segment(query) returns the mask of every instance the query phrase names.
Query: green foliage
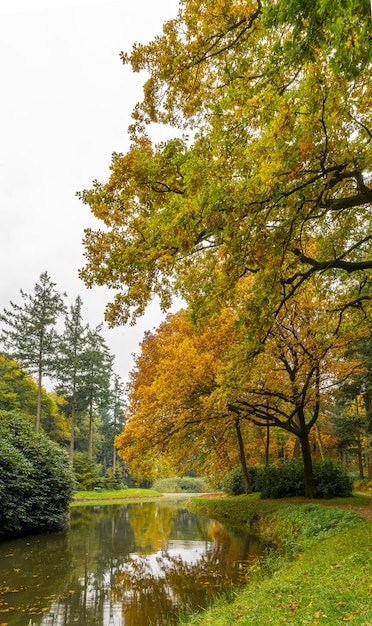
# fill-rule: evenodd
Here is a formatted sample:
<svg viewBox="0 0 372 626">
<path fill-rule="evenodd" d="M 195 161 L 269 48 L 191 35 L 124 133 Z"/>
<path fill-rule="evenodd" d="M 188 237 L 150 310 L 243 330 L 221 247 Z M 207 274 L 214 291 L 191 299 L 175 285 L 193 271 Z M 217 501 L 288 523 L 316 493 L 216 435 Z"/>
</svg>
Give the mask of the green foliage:
<svg viewBox="0 0 372 626">
<path fill-rule="evenodd" d="M 354 482 L 354 490 L 357 491 L 361 492 L 370 493 L 372 494 L 372 480 L 366 479 L 361 479 L 363 480 L 358 480 Z"/>
<path fill-rule="evenodd" d="M 245 493 L 245 487 L 241 465 L 238 465 L 231 470 L 223 479 L 221 482 L 221 487 L 223 491 L 229 495 L 240 495 Z M 265 470 L 263 466 L 255 465 L 248 465 L 247 468 L 250 490 L 253 492 L 260 492 L 263 484 Z"/>
<path fill-rule="evenodd" d="M 64 451 L 44 434 L 36 432 L 30 419 L 14 412 L 2 412 L 0 416 L 0 535 L 5 536 L 61 529 L 66 525 L 68 509 L 75 485 L 75 479 Z"/>
<path fill-rule="evenodd" d="M 103 488 L 105 481 L 102 475 L 102 470 L 101 465 L 97 464 L 93 459 L 89 457 L 88 453 L 82 452 L 76 452 L 74 458 L 74 469 L 77 482 L 77 486 L 79 490 L 89 490 L 97 488 Z"/>
<path fill-rule="evenodd" d="M 30 294 L 20 291 L 23 302 L 22 306 L 12 302 L 10 310 L 5 309 L 0 316 L 0 320 L 7 326 L 1 329 L 1 335 L 0 340 L 9 354 L 18 361 L 29 373 L 37 375 L 38 385 L 38 396 L 36 414 L 36 429 L 39 430 L 41 414 L 41 395 L 42 379 L 44 375 L 53 374 L 55 363 L 55 356 L 57 352 L 58 337 L 55 328 L 58 317 L 65 311 L 65 307 L 62 295 L 57 291 L 47 272 L 40 274 L 40 283 L 35 285 L 34 294 Z"/>
<path fill-rule="evenodd" d="M 282 498 L 296 496 L 305 496 L 305 490 L 304 471 L 302 459 L 294 459 L 289 462 L 267 468 L 264 481 L 262 485 L 261 494 L 261 498 Z M 352 493 L 352 481 L 346 470 L 339 464 L 332 461 L 320 461 L 313 464 L 313 468 L 315 489 L 315 498 L 349 497 Z"/>
<path fill-rule="evenodd" d="M 266 469 L 262 466 L 247 466 L 250 486 L 252 492 L 261 492 L 261 498 L 281 498 L 305 495 L 304 468 L 302 459 L 294 459 L 281 465 L 271 465 Z M 315 487 L 315 497 L 324 499 L 338 497 L 349 497 L 352 493 L 352 479 L 343 466 L 332 461 L 320 461 L 315 463 L 313 467 Z M 224 478 L 221 484 L 222 490 L 229 495 L 235 496 L 245 494 L 245 489 L 241 466 L 239 465 L 232 469 Z"/>
<path fill-rule="evenodd" d="M 164 478 L 159 480 L 154 483 L 153 488 L 157 491 L 164 493 L 180 493 L 184 492 L 191 493 L 201 493 L 210 491 L 207 480 L 201 478 L 185 477 L 179 478 L 175 477 L 173 478 Z"/>
<path fill-rule="evenodd" d="M 314 465 L 315 495 L 318 498 L 346 497 L 351 496 L 352 492 L 353 484 L 352 478 L 344 467 L 338 463 L 329 460 L 317 462 Z"/>
<path fill-rule="evenodd" d="M 106 471 L 105 484 L 105 488 L 111 490 L 119 490 L 127 488 L 123 475 L 121 468 L 117 468 L 114 472 L 111 467 Z"/>
</svg>

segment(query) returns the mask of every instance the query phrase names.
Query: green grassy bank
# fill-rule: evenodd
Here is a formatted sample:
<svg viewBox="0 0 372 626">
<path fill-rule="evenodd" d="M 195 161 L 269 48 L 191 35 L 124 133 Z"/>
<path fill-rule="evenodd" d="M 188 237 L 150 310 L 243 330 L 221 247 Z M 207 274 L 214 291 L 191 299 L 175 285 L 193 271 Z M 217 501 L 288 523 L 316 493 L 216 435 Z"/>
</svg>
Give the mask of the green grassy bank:
<svg viewBox="0 0 372 626">
<path fill-rule="evenodd" d="M 155 490 L 149 489 L 140 489 L 135 488 L 131 489 L 113 490 L 89 491 L 76 491 L 70 506 L 75 506 L 105 504 L 118 504 L 130 501 L 146 500 L 160 497 L 162 494 Z"/>
<path fill-rule="evenodd" d="M 358 626 L 372 626 L 372 523 L 363 519 L 352 510 L 335 508 L 337 500 L 319 504 L 291 504 L 281 501 L 263 501 L 251 496 L 214 499 L 192 498 L 188 503 L 188 508 L 196 513 L 247 527 L 279 546 L 281 556 L 275 552 L 267 557 L 266 562 L 257 562 L 247 575 L 247 586 L 228 600 L 222 598 L 210 609 L 189 619 L 188 624 L 208 626 L 230 626 L 234 624 L 260 626 L 270 624 L 275 626 L 313 624 L 336 626 L 348 623 Z M 341 501 L 343 505 L 347 504 L 359 507 L 366 505 L 366 499 L 362 496 Z"/>
</svg>

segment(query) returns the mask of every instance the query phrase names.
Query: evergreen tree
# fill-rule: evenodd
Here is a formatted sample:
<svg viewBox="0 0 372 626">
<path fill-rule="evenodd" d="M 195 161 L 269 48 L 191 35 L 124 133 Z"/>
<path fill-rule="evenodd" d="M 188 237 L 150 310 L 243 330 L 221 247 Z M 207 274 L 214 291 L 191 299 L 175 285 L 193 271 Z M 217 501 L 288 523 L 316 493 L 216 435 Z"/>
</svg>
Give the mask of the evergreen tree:
<svg viewBox="0 0 372 626">
<path fill-rule="evenodd" d="M 82 358 L 83 366 L 83 382 L 82 393 L 83 401 L 88 409 L 89 415 L 89 432 L 88 455 L 91 460 L 93 453 L 93 421 L 94 409 L 102 407 L 108 404 L 109 400 L 110 380 L 113 358 L 110 353 L 105 341 L 101 333 L 102 324 L 92 330 L 88 326 L 86 338 L 86 348 Z"/>
<path fill-rule="evenodd" d="M 20 290 L 23 304 L 10 303 L 12 308 L 4 310 L 0 316 L 0 320 L 7 326 L 1 330 L 1 340 L 8 355 L 15 359 L 31 374 L 36 375 L 38 390 L 36 417 L 36 431 L 40 430 L 42 390 L 42 384 L 44 376 L 53 374 L 55 365 L 55 357 L 58 341 L 58 337 L 55 327 L 58 317 L 65 312 L 65 305 L 62 297 L 67 294 L 61 294 L 55 289 L 55 285 L 46 271 L 40 275 L 40 282 L 35 285 L 34 294 L 28 294 Z"/>
<path fill-rule="evenodd" d="M 115 445 L 115 439 L 123 430 L 125 422 L 125 412 L 126 406 L 125 387 L 119 376 L 116 373 L 113 377 L 112 386 L 110 397 L 110 409 L 106 417 L 105 424 L 105 431 L 106 435 L 105 439 L 108 445 L 108 449 L 112 452 L 112 463 L 113 473 L 115 473 L 117 464 L 117 449 Z"/>
<path fill-rule="evenodd" d="M 338 390 L 336 406 L 336 413 L 333 419 L 333 426 L 339 442 L 339 449 L 343 451 L 353 447 L 357 449 L 359 464 L 359 474 L 363 479 L 363 466 L 362 461 L 363 441 L 365 441 L 365 450 L 368 478 L 372 480 L 372 336 L 361 338 L 352 345 L 347 355 L 349 359 L 356 359 L 361 365 Z"/>
<path fill-rule="evenodd" d="M 70 454 L 70 461 L 73 466 L 75 443 L 76 414 L 78 410 L 82 408 L 79 403 L 79 391 L 82 387 L 84 383 L 85 369 L 85 354 L 87 347 L 87 340 L 88 326 L 83 324 L 82 317 L 82 299 L 78 296 L 66 315 L 64 331 L 60 337 L 58 351 L 58 360 L 55 371 L 55 375 L 57 380 L 57 392 L 64 396 L 67 401 L 66 408 L 69 414 L 71 421 Z"/>
</svg>

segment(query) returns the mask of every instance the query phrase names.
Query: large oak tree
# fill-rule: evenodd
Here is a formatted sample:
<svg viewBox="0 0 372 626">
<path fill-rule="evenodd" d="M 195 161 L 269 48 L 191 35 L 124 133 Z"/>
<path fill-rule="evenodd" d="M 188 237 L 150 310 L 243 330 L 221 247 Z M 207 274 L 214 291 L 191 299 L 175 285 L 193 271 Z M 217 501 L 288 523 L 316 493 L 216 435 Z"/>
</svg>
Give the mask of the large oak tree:
<svg viewBox="0 0 372 626">
<path fill-rule="evenodd" d="M 134 71 L 146 70 L 150 75 L 144 87 L 143 99 L 134 110 L 131 129 L 132 143 L 127 154 L 113 154 L 110 180 L 80 194 L 105 227 L 101 230 L 87 229 L 85 239 L 87 264 L 81 273 L 87 284 L 106 284 L 119 291 L 107 309 L 107 317 L 112 324 L 124 322 L 142 313 L 155 293 L 166 309 L 175 291 L 182 295 L 191 306 L 204 314 L 224 302 L 234 301 L 240 281 L 250 274 L 253 278 L 246 314 L 252 319 L 258 340 L 264 336 L 284 303 L 307 283 L 312 274 L 331 275 L 339 295 L 338 307 L 364 306 L 370 297 L 372 190 L 370 184 L 371 142 L 371 71 L 370 6 L 367 0 L 327 3 L 290 1 L 184 0 L 177 17 L 164 25 L 163 33 L 147 45 L 135 44 L 131 53 L 121 55 Z M 153 146 L 150 136 L 153 122 L 174 126 L 175 138 Z"/>
</svg>

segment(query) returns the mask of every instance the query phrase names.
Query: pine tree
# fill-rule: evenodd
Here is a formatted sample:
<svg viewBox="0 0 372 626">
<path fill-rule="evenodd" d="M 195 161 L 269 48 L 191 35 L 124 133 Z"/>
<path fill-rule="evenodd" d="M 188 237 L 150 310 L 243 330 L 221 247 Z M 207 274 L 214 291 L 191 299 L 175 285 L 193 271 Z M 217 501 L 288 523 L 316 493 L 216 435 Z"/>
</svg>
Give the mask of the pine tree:
<svg viewBox="0 0 372 626">
<path fill-rule="evenodd" d="M 59 339 L 58 354 L 58 360 L 55 372 L 57 383 L 57 391 L 67 400 L 71 421 L 70 456 L 70 461 L 73 466 L 75 442 L 76 415 L 79 408 L 78 404 L 79 400 L 79 391 L 84 384 L 85 366 L 84 359 L 87 346 L 87 340 L 88 326 L 83 324 L 82 317 L 82 299 L 78 296 L 66 315 L 64 331 Z"/>
<path fill-rule="evenodd" d="M 102 324 L 92 330 L 88 326 L 86 340 L 86 348 L 83 357 L 83 373 L 82 396 L 89 412 L 89 435 L 88 452 L 89 458 L 92 458 L 93 452 L 93 419 L 94 409 L 106 405 L 109 401 L 110 378 L 112 369 L 113 358 L 110 353 L 105 341 L 101 333 Z"/>
<path fill-rule="evenodd" d="M 42 386 L 43 377 L 53 374 L 55 366 L 55 357 L 58 341 L 58 337 L 55 327 L 58 318 L 66 309 L 63 298 L 67 294 L 61 294 L 55 289 L 55 285 L 46 271 L 40 275 L 40 282 L 35 285 L 34 294 L 29 294 L 20 289 L 23 304 L 10 303 L 12 308 L 4 310 L 0 317 L 0 321 L 7 326 L 1 330 L 1 340 L 8 355 L 19 362 L 30 374 L 36 376 L 38 388 L 38 394 L 36 416 L 36 431 L 40 430 Z"/>
</svg>

